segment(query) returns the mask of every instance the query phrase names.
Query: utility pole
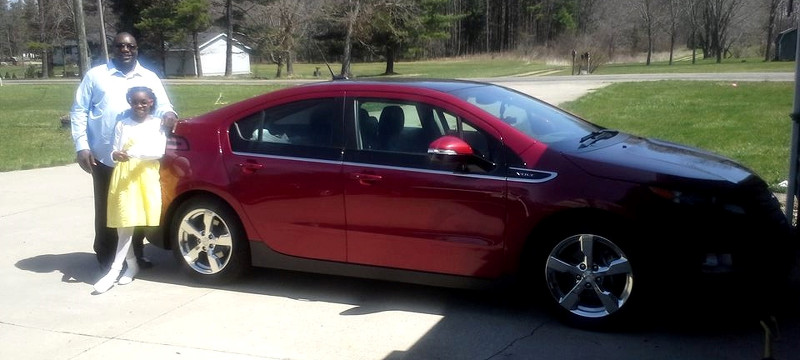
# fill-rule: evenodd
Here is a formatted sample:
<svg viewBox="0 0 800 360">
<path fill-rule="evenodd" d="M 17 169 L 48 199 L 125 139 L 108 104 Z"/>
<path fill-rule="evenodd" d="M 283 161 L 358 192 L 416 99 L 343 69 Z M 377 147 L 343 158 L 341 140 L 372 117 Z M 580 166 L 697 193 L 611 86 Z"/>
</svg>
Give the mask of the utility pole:
<svg viewBox="0 0 800 360">
<path fill-rule="evenodd" d="M 800 140 L 800 60 L 800 36 L 796 36 L 797 40 L 796 46 L 795 63 L 795 85 L 793 110 L 791 114 L 792 124 L 792 128 L 790 162 L 790 167 L 787 192 L 785 215 L 794 228 L 795 220 L 794 208 L 796 197 L 798 194 L 798 153 L 798 143 Z M 793 0 L 788 1 L 788 14 L 791 16 L 793 8 Z M 800 17 L 798 17 L 797 31 L 800 35 Z"/>
</svg>

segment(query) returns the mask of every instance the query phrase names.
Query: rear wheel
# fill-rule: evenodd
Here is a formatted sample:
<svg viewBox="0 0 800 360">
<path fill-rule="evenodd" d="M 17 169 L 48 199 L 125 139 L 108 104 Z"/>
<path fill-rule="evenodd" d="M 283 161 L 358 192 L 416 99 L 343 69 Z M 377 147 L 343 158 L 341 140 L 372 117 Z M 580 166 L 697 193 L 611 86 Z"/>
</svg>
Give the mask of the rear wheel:
<svg viewBox="0 0 800 360">
<path fill-rule="evenodd" d="M 236 214 L 228 205 L 217 199 L 208 197 L 198 197 L 189 200 L 182 204 L 177 211 L 171 225 L 171 234 L 173 254 L 179 261 L 183 269 L 194 279 L 206 282 L 222 282 L 232 280 L 242 275 L 250 266 L 249 248 L 240 222 Z"/>
</svg>

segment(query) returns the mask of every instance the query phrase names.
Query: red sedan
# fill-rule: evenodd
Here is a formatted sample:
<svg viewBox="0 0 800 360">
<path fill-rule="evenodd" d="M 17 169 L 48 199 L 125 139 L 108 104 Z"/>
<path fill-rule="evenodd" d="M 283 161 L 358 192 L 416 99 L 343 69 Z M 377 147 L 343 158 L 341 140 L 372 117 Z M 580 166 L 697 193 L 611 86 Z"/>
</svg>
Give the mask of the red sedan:
<svg viewBox="0 0 800 360">
<path fill-rule="evenodd" d="M 163 237 L 150 242 L 173 251 L 187 272 L 200 280 L 228 281 L 254 266 L 271 267 L 455 286 L 506 278 L 519 279 L 523 288 L 542 291 L 559 313 L 584 325 L 604 324 L 623 315 L 662 280 L 688 279 L 695 274 L 739 274 L 756 286 L 771 287 L 787 272 L 790 227 L 765 182 L 750 170 L 726 158 L 693 148 L 605 129 L 531 97 L 503 87 L 477 82 L 445 80 L 340 80 L 285 89 L 261 95 L 179 123 L 169 144 L 162 168 L 164 203 Z"/>
</svg>

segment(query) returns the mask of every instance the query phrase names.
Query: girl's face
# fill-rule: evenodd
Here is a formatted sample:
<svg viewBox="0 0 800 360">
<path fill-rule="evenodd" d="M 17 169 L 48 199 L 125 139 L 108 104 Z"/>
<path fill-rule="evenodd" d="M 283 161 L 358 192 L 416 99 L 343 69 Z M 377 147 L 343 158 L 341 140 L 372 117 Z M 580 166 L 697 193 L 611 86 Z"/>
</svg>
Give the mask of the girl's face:
<svg viewBox="0 0 800 360">
<path fill-rule="evenodd" d="M 136 92 L 131 95 L 129 102 L 131 106 L 133 119 L 141 121 L 147 118 L 151 113 L 152 108 L 154 100 L 150 98 L 146 92 Z"/>
</svg>

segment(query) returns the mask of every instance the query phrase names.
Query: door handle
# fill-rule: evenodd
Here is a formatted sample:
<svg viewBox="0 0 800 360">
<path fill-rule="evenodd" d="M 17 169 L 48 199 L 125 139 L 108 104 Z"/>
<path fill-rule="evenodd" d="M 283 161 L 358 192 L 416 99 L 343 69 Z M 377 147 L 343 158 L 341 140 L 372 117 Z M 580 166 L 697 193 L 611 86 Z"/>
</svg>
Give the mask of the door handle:
<svg viewBox="0 0 800 360">
<path fill-rule="evenodd" d="M 382 176 L 378 175 L 371 174 L 357 173 L 352 173 L 351 175 L 350 173 L 350 178 L 354 180 L 358 180 L 359 183 L 363 185 L 371 185 L 376 182 L 382 180 Z"/>
<path fill-rule="evenodd" d="M 257 163 L 253 161 L 247 161 L 244 163 L 240 163 L 236 165 L 240 168 L 242 173 L 246 174 L 250 174 L 254 173 L 258 170 L 262 169 L 263 165 L 259 163 Z"/>
</svg>

